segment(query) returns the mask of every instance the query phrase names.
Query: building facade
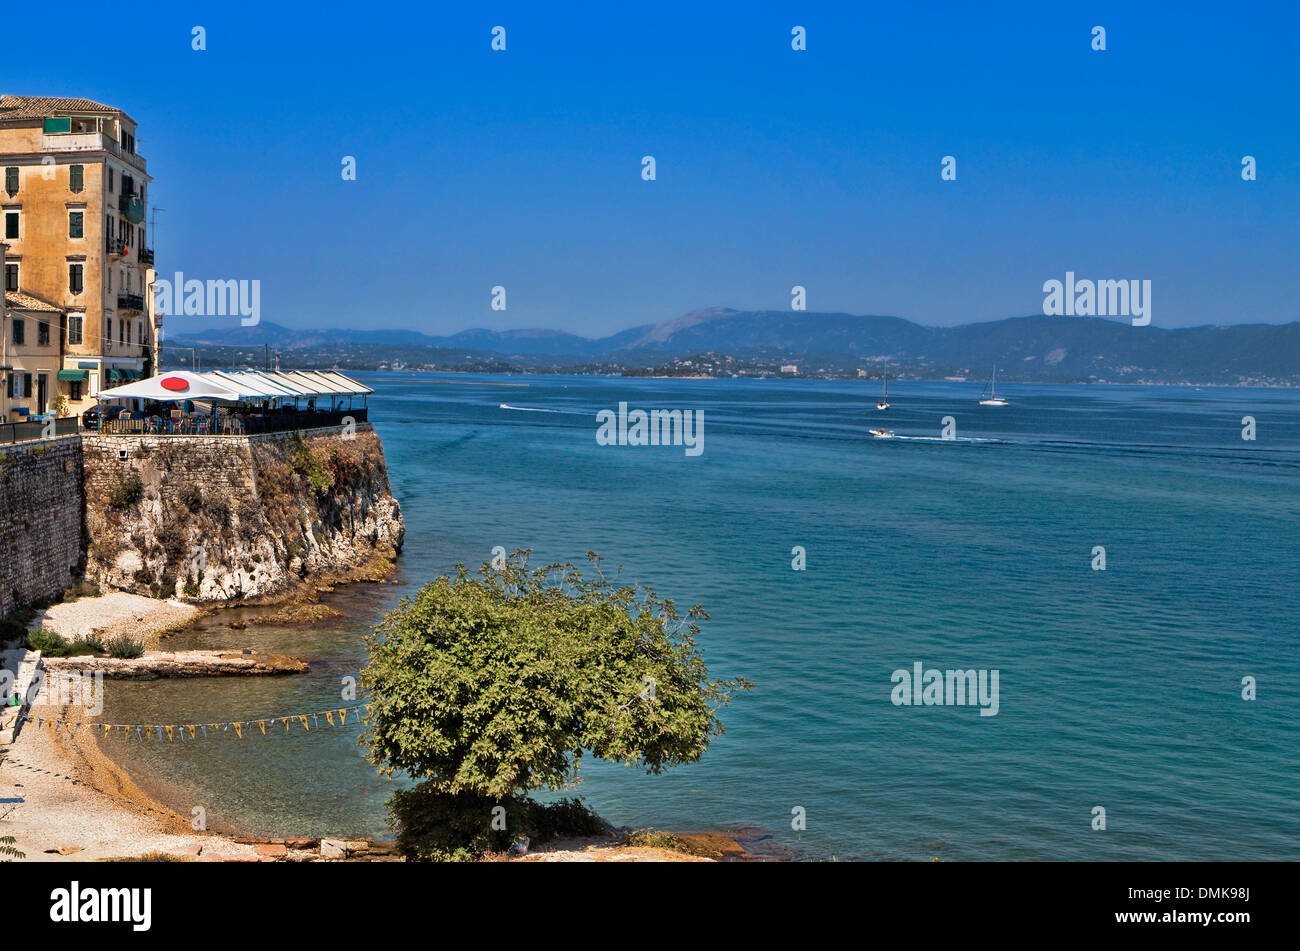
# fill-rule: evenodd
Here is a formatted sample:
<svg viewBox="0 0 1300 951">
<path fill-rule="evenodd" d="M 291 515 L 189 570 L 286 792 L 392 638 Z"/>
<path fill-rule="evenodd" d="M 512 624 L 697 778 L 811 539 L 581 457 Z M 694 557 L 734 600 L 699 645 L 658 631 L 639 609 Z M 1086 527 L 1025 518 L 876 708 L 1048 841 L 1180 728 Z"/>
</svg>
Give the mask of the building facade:
<svg viewBox="0 0 1300 951">
<path fill-rule="evenodd" d="M 0 414 L 13 419 L 13 411 L 50 412 L 59 393 L 68 398 L 67 413 L 78 413 L 91 406 L 99 390 L 153 373 L 159 358 L 160 326 L 152 307 L 153 259 L 145 224 L 150 179 L 145 160 L 136 153 L 136 122 L 122 110 L 86 99 L 2 95 L 0 101 L 0 211 L 6 295 L 2 330 L 10 346 L 3 358 L 7 400 L 0 400 Z M 43 339 L 37 322 L 44 320 L 59 334 L 51 349 L 58 359 L 51 374 L 48 353 L 27 339 Z M 17 398 L 14 393 L 26 393 L 30 374 L 33 396 Z M 16 330 L 18 319 L 33 326 Z"/>
</svg>

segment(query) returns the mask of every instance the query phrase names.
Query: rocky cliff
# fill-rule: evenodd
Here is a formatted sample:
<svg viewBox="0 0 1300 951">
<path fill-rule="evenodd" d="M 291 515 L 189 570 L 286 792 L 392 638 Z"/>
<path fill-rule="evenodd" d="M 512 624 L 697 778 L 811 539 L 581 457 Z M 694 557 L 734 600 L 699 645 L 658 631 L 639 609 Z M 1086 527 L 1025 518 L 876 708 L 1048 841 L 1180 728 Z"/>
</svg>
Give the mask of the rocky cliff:
<svg viewBox="0 0 1300 951">
<path fill-rule="evenodd" d="M 386 575 L 403 542 L 404 528 L 399 505 L 392 499 L 382 445 L 368 423 L 357 426 L 253 437 L 84 437 L 83 468 L 87 541 L 86 578 L 100 585 L 154 596 L 216 602 L 284 596 L 306 583 L 323 584 L 348 580 L 376 580 Z"/>
</svg>

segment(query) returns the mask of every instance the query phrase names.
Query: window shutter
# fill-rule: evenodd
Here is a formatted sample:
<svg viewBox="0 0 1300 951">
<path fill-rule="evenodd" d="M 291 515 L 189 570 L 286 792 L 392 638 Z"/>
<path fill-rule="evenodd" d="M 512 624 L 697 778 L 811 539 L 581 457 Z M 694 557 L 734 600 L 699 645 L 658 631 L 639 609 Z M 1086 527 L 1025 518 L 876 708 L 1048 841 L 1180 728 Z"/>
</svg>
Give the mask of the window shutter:
<svg viewBox="0 0 1300 951">
<path fill-rule="evenodd" d="M 84 166 L 80 165 L 72 165 L 70 168 L 70 190 L 74 192 L 81 192 L 84 187 Z"/>
</svg>

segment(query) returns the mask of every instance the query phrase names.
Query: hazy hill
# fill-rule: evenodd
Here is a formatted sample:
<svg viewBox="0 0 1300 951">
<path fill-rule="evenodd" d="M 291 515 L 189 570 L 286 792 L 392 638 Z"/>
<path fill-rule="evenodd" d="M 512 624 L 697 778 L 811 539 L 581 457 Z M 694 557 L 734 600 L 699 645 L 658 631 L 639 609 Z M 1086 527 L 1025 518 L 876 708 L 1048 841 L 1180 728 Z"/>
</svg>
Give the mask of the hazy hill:
<svg viewBox="0 0 1300 951">
<path fill-rule="evenodd" d="M 983 375 L 996 363 L 1008 378 L 1138 380 L 1166 382 L 1295 382 L 1300 379 L 1300 323 L 1166 329 L 1098 318 L 1031 316 L 950 327 L 926 327 L 898 317 L 710 308 L 661 323 L 639 326 L 596 340 L 547 329 L 497 331 L 474 329 L 442 337 L 406 330 L 299 330 L 268 323 L 248 328 L 238 326 L 173 336 L 178 345 L 253 348 L 269 345 L 280 350 L 344 351 L 357 358 L 370 346 L 388 352 L 397 347 L 500 357 L 516 365 L 599 362 L 642 367 L 679 356 L 712 353 L 750 360 L 785 361 L 838 369 L 886 363 Z"/>
</svg>

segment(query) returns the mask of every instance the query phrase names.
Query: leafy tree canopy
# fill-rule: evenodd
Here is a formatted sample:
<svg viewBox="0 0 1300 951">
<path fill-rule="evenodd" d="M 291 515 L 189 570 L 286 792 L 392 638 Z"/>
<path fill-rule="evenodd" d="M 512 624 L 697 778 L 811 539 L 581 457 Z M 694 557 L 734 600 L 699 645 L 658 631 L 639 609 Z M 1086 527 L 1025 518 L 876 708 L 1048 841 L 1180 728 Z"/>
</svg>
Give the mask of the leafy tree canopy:
<svg viewBox="0 0 1300 951">
<path fill-rule="evenodd" d="M 381 772 L 406 771 L 434 793 L 498 797 L 539 789 L 560 789 L 576 784 L 584 753 L 653 772 L 701 758 L 712 738 L 725 732 L 716 713 L 747 681 L 712 681 L 695 645 L 699 621 L 708 617 L 698 605 L 680 617 L 673 601 L 658 598 L 653 589 L 605 577 L 596 554 L 587 553 L 597 577 L 585 579 L 571 563 L 528 569 L 528 551 L 517 551 L 498 569 L 485 562 L 475 577 L 463 567 L 428 584 L 386 616 L 367 639 L 368 663 L 361 676 L 373 704 L 364 741 Z"/>
</svg>

